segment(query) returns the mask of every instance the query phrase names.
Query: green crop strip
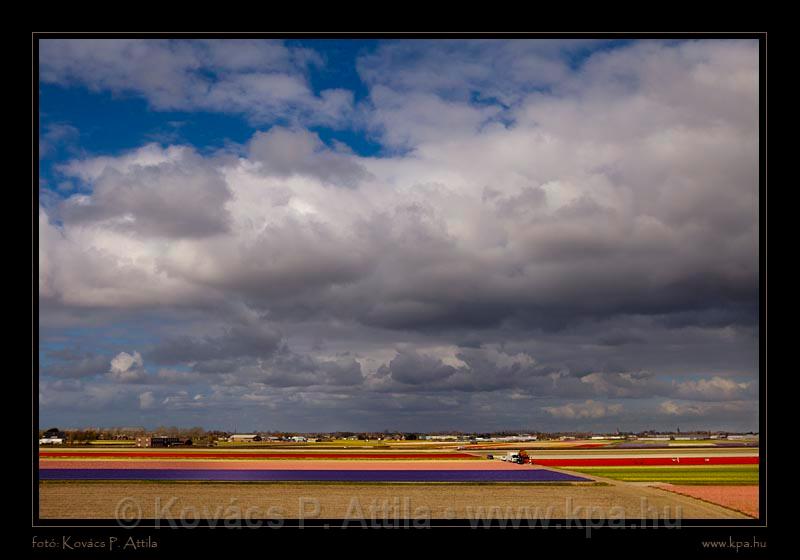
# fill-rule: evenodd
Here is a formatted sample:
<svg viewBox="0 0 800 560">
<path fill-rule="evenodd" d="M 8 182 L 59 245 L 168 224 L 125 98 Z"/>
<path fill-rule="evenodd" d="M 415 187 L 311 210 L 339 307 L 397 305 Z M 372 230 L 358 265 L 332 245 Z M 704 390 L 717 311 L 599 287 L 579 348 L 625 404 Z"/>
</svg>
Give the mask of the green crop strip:
<svg viewBox="0 0 800 560">
<path fill-rule="evenodd" d="M 674 484 L 701 485 L 757 485 L 759 481 L 759 474 L 758 465 L 747 465 L 743 466 L 721 466 L 661 467 L 586 467 L 570 468 L 571 471 L 629 482 L 662 482 Z"/>
</svg>

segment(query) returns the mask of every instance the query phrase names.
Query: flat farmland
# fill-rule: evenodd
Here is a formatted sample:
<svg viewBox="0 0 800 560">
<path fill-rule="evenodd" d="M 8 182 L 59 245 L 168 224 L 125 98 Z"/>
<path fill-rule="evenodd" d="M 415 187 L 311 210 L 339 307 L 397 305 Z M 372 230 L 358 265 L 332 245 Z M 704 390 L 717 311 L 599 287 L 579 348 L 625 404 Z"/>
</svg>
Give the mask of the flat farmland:
<svg viewBox="0 0 800 560">
<path fill-rule="evenodd" d="M 116 509 L 123 498 L 134 501 L 144 518 L 151 518 L 167 502 L 179 504 L 178 513 L 170 511 L 158 515 L 182 517 L 181 511 L 215 511 L 235 503 L 240 512 L 257 507 L 255 517 L 274 517 L 266 509 L 276 506 L 282 519 L 294 519 L 304 513 L 302 504 L 305 499 L 320 518 L 353 518 L 377 504 L 391 509 L 381 516 L 408 518 L 419 507 L 432 519 L 488 517 L 511 518 L 629 518 L 710 519 L 745 518 L 759 507 L 757 502 L 735 507 L 723 500 L 673 491 L 664 482 L 687 488 L 691 485 L 731 486 L 758 483 L 758 449 L 636 449 L 560 448 L 531 452 L 534 464 L 520 465 L 486 458 L 486 452 L 410 447 L 401 449 L 126 449 L 51 448 L 39 450 L 40 508 L 42 518 L 115 518 Z"/>
<path fill-rule="evenodd" d="M 40 459 L 40 480 L 161 480 L 166 481 L 185 480 L 220 481 L 307 481 L 376 482 L 587 482 L 591 480 L 583 476 L 542 467 L 494 461 L 434 460 L 348 460 L 304 459 L 224 460 L 156 459 L 139 457 L 125 460 L 100 458 L 88 459 Z"/>
<path fill-rule="evenodd" d="M 757 458 L 759 454 L 759 449 L 750 447 L 681 447 L 627 448 L 618 447 L 606 448 L 564 448 L 560 449 L 552 448 L 527 451 L 535 460 L 564 459 L 583 459 L 604 458 L 608 459 L 623 458 L 652 458 L 731 457 L 748 457 Z M 460 452 L 474 453 L 484 457 L 493 452 L 489 450 L 463 450 Z M 515 448 L 500 450 L 495 450 L 494 455 L 503 454 Z"/>
<path fill-rule="evenodd" d="M 132 504 L 144 519 L 190 518 L 188 512 L 205 519 L 235 503 L 240 511 L 250 511 L 253 518 L 313 519 L 353 519 L 357 518 L 404 519 L 423 517 L 434 519 L 478 519 L 482 518 L 525 519 L 619 519 L 622 515 L 626 519 L 746 519 L 746 515 L 728 508 L 657 488 L 620 485 L 447 484 L 347 484 L 249 483 L 43 482 L 40 486 L 40 517 L 54 519 L 71 518 L 114 519 L 120 503 Z"/>
<path fill-rule="evenodd" d="M 55 450 L 40 450 L 39 455 L 40 459 L 60 458 L 71 459 L 157 459 L 252 459 L 261 460 L 274 459 L 351 460 L 355 459 L 408 460 L 420 459 L 425 460 L 437 459 L 450 460 L 474 460 L 483 458 L 478 455 L 460 452 L 429 450 L 400 451 L 384 450 L 353 451 L 347 450 L 262 450 L 252 449 L 248 450 L 226 449 L 173 449 L 121 450 L 113 449 L 71 449 L 66 448 Z"/>
</svg>

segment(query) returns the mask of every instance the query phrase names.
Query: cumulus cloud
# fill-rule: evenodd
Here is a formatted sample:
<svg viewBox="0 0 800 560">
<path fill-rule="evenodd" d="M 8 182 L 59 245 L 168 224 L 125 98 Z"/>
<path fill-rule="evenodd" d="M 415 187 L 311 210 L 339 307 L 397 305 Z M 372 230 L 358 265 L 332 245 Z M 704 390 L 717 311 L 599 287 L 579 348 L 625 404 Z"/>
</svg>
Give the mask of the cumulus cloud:
<svg viewBox="0 0 800 560">
<path fill-rule="evenodd" d="M 61 204 L 60 212 L 63 219 L 75 224 L 90 223 L 146 236 L 159 236 L 183 238 L 203 237 L 223 232 L 227 229 L 229 218 L 224 206 L 231 194 L 218 170 L 189 148 L 174 147 L 164 150 L 155 145 L 148 145 L 118 160 L 107 158 L 100 158 L 87 161 L 74 161 L 64 169 L 65 174 L 89 180 L 92 188 L 91 196 L 80 194 L 69 197 Z"/>
<path fill-rule="evenodd" d="M 148 376 L 141 354 L 116 355 L 106 381 L 186 387 L 186 395 L 171 395 L 184 406 L 221 407 L 240 401 L 279 411 L 293 389 L 304 395 L 296 404 L 330 418 L 351 405 L 373 419 L 376 401 L 400 420 L 460 408 L 460 419 L 479 409 L 505 423 L 501 404 L 513 399 L 516 413 L 528 418 L 524 403 L 537 398 L 538 421 L 600 420 L 624 414 L 610 399 L 649 402 L 653 412 L 668 417 L 705 410 L 713 417 L 737 417 L 726 402 L 755 402 L 758 359 L 758 45 L 748 41 L 635 42 L 624 46 L 571 42 L 409 42 L 385 44 L 361 57 L 357 67 L 369 91 L 363 104 L 355 107 L 350 91 L 311 92 L 305 72 L 322 61 L 312 52 L 272 42 L 165 42 L 44 42 L 40 51 L 43 82 L 143 95 L 156 110 L 216 110 L 242 113 L 257 121 L 279 113 L 285 126 L 260 127 L 245 143 L 210 155 L 182 145 L 148 145 L 120 154 L 72 158 L 57 171 L 83 188 L 59 204 L 39 209 L 39 291 L 45 328 L 86 320 L 153 319 L 152 344 L 140 348 L 148 363 L 170 367 Z M 335 123 L 355 110 L 353 119 L 387 149 L 381 157 L 364 157 L 325 143 L 308 126 L 313 122 Z M 49 378 L 91 376 L 96 357 L 56 358 L 41 372 Z M 251 320 L 242 322 L 231 309 L 247 309 Z"/>
<path fill-rule="evenodd" d="M 183 362 L 198 362 L 219 361 L 232 358 L 243 357 L 267 357 L 273 354 L 280 346 L 282 338 L 280 334 L 268 328 L 257 326 L 252 329 L 237 325 L 224 330 L 219 336 L 191 337 L 186 336 L 166 339 L 148 353 L 148 357 L 157 363 L 166 364 L 175 364 Z"/>
<path fill-rule="evenodd" d="M 401 107 L 401 121 L 429 140 L 416 139 L 414 156 L 371 160 L 324 149 L 312 133 L 279 129 L 253 135 L 247 158 L 202 161 L 198 155 L 176 148 L 136 155 L 159 163 L 139 166 L 129 154 L 115 162 L 94 160 L 67 166 L 72 173 L 96 176 L 93 195 L 75 195 L 62 209 L 66 236 L 88 220 L 101 221 L 104 230 L 169 235 L 182 241 L 170 250 L 154 243 L 141 245 L 144 251 L 158 254 L 152 270 L 200 289 L 209 285 L 244 295 L 265 297 L 274 309 L 314 285 L 317 309 L 387 328 L 418 328 L 457 325 L 492 326 L 508 320 L 555 329 L 583 317 L 672 312 L 727 307 L 731 302 L 754 306 L 757 287 L 757 121 L 709 107 L 705 119 L 698 119 L 691 95 L 665 98 L 649 85 L 652 60 L 667 59 L 686 92 L 711 87 L 698 73 L 709 64 L 728 65 L 731 57 L 748 70 L 734 88 L 719 88 L 756 116 L 757 70 L 751 48 L 736 44 L 729 51 L 713 46 L 701 57 L 694 53 L 700 47 L 634 46 L 615 55 L 638 63 L 625 72 L 641 72 L 644 86 L 631 85 L 609 98 L 594 66 L 607 67 L 617 51 L 591 57 L 584 66 L 589 77 L 579 93 L 527 95 L 514 110 L 515 125 L 476 129 L 483 118 L 453 117 L 467 128 L 453 125 L 446 111 L 434 110 L 425 123 L 448 138 L 429 137 Z M 325 188 L 330 181 L 360 186 L 347 192 Z M 618 117 L 625 130 L 605 125 L 601 120 Z M 193 243 L 192 237 L 216 232 L 218 238 Z M 732 198 L 735 203 L 720 205 L 713 201 Z M 672 127 L 652 118 L 661 114 Z M 468 111 L 484 110 L 467 103 Z"/>
<path fill-rule="evenodd" d="M 592 400 L 587 400 L 582 403 L 568 403 L 564 405 L 555 407 L 544 407 L 544 410 L 553 417 L 564 419 L 596 419 L 619 414 L 622 410 L 622 404 L 606 404 Z"/>
<path fill-rule="evenodd" d="M 39 69 L 41 82 L 63 85 L 84 85 L 92 90 L 141 95 L 157 110 L 207 110 L 231 113 L 243 113 L 258 123 L 285 116 L 316 122 L 337 123 L 352 109 L 352 98 L 348 92 L 335 89 L 325 90 L 318 96 L 310 89 L 306 75 L 308 66 L 321 64 L 321 58 L 313 50 L 286 46 L 279 42 L 267 40 L 238 40 L 234 42 L 221 40 L 43 39 L 39 43 Z"/>
<path fill-rule="evenodd" d="M 146 373 L 142 357 L 136 350 L 132 355 L 122 351 L 111 360 L 108 376 L 111 380 L 122 383 L 135 383 L 140 382 L 145 379 Z"/>
<path fill-rule="evenodd" d="M 427 387 L 450 377 L 457 371 L 454 367 L 444 364 L 439 360 L 412 352 L 401 352 L 388 365 L 388 372 L 396 382 L 414 385 L 423 384 Z"/>
<path fill-rule="evenodd" d="M 254 388 L 262 387 L 312 387 L 333 388 L 360 385 L 364 379 L 360 363 L 348 356 L 338 356 L 330 358 L 320 358 L 291 351 L 286 347 L 268 359 L 260 359 L 242 364 L 221 375 L 221 383 L 227 386 L 238 386 Z"/>
<path fill-rule="evenodd" d="M 133 355 L 121 351 L 116 357 L 111 360 L 111 371 L 115 373 L 120 373 L 125 372 L 134 368 L 141 368 L 143 365 L 143 361 L 141 356 L 138 352 L 134 352 Z"/>
<path fill-rule="evenodd" d="M 623 372 L 616 373 L 598 372 L 582 376 L 580 381 L 592 387 L 593 392 L 618 398 L 629 398 L 644 397 L 661 394 L 671 390 L 668 384 L 652 375 L 647 373 L 637 372 L 633 373 Z"/>
<path fill-rule="evenodd" d="M 304 130 L 292 130 L 281 127 L 274 127 L 268 131 L 256 133 L 248 143 L 248 158 L 258 164 L 264 173 L 284 177 L 295 175 L 309 175 L 329 184 L 351 187 L 356 186 L 367 174 L 363 166 L 348 154 L 338 153 L 327 148 L 322 142 L 317 134 Z"/>
<path fill-rule="evenodd" d="M 735 401 L 719 403 L 691 402 L 669 400 L 661 402 L 659 406 L 659 411 L 663 414 L 674 417 L 699 417 L 728 416 L 739 415 L 745 417 L 752 417 L 755 413 L 755 403 L 752 401 Z"/>
<path fill-rule="evenodd" d="M 677 384 L 675 396 L 679 398 L 708 401 L 728 401 L 741 400 L 747 397 L 752 398 L 758 396 L 755 392 L 755 383 L 751 381 L 744 382 L 719 376 L 715 376 L 709 379 L 690 380 Z"/>
</svg>

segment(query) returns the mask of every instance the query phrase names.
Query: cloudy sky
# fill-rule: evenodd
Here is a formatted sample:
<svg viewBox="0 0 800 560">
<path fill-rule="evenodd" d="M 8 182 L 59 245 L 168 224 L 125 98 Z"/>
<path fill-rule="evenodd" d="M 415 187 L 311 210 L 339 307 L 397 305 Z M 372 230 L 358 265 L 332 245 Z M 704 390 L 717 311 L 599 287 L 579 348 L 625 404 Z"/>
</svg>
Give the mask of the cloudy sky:
<svg viewBox="0 0 800 560">
<path fill-rule="evenodd" d="M 691 41 L 477 40 L 473 41 L 45 40 L 39 43 L 39 413 L 42 426 L 174 425 L 246 430 L 471 430 L 758 429 L 758 44 L 754 41 Z"/>
</svg>

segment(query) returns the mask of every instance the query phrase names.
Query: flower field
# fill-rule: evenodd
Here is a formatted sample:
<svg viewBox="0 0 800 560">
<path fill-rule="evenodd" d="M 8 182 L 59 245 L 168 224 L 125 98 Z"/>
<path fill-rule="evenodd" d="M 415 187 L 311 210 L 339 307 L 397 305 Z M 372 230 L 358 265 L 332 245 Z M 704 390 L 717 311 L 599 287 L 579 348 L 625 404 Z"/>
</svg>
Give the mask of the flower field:
<svg viewBox="0 0 800 560">
<path fill-rule="evenodd" d="M 389 470 L 317 469 L 309 470 L 279 469 L 117 469 L 96 469 L 75 468 L 71 469 L 44 469 L 40 471 L 40 480 L 137 480 L 226 481 L 299 481 L 330 482 L 530 482 L 592 482 L 589 478 L 546 469 L 492 470 L 447 470 L 443 469 L 427 470 Z"/>
</svg>

